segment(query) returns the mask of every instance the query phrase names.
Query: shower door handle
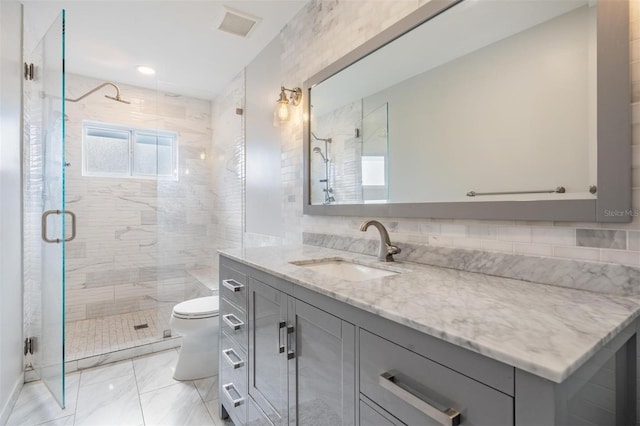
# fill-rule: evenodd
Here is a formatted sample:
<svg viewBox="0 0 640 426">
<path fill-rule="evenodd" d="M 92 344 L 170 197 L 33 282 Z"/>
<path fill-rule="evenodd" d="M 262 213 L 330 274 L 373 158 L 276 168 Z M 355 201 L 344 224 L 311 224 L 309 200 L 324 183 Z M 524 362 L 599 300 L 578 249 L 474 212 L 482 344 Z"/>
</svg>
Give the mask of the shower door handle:
<svg viewBox="0 0 640 426">
<path fill-rule="evenodd" d="M 63 241 L 60 239 L 49 239 L 47 235 L 47 217 L 53 214 L 58 215 L 62 214 L 65 215 L 70 215 L 72 220 L 71 225 L 72 232 L 70 237 L 64 239 L 65 243 L 71 241 L 76 238 L 76 216 L 73 212 L 65 210 L 48 210 L 43 213 L 42 218 L 41 230 L 42 234 L 42 238 L 45 242 L 50 243 L 59 243 Z"/>
</svg>

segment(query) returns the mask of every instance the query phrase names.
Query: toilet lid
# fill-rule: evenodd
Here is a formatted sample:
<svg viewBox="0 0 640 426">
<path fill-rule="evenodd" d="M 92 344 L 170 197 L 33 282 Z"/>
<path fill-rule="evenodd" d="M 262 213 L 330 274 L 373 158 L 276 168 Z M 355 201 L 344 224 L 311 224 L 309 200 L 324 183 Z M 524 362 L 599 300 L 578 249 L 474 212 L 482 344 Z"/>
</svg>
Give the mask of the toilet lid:
<svg viewBox="0 0 640 426">
<path fill-rule="evenodd" d="M 204 297 L 188 300 L 175 305 L 173 309 L 173 315 L 178 318 L 193 319 L 212 317 L 218 315 L 219 309 L 219 300 L 218 296 L 210 296 L 208 297 Z"/>
</svg>

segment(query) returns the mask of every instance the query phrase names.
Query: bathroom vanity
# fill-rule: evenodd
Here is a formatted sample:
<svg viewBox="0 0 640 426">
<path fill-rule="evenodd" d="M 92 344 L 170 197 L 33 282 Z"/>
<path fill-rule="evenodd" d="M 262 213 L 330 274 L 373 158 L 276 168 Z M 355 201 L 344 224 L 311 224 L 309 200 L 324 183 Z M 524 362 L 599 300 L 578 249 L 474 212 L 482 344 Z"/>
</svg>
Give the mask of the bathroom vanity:
<svg viewBox="0 0 640 426">
<path fill-rule="evenodd" d="M 220 258 L 220 415 L 231 417 L 235 424 L 384 425 L 421 424 L 474 425 L 636 424 L 636 337 L 640 307 L 639 299 L 589 292 L 405 262 L 383 263 L 370 256 L 310 246 L 286 249 L 273 247 L 223 251 Z"/>
</svg>

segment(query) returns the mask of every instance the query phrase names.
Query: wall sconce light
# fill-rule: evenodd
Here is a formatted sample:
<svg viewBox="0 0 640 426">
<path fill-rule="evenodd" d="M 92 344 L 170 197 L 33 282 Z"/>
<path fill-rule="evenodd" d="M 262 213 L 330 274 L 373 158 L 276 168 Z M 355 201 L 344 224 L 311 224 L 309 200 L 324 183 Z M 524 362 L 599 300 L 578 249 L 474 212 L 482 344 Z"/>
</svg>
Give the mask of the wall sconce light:
<svg viewBox="0 0 640 426">
<path fill-rule="evenodd" d="M 289 121 L 291 117 L 291 106 L 297 107 L 302 102 L 302 90 L 298 87 L 292 89 L 288 89 L 281 85 L 281 90 L 276 109 L 274 113 L 274 125 L 284 122 Z M 291 92 L 288 98 L 286 92 Z"/>
</svg>

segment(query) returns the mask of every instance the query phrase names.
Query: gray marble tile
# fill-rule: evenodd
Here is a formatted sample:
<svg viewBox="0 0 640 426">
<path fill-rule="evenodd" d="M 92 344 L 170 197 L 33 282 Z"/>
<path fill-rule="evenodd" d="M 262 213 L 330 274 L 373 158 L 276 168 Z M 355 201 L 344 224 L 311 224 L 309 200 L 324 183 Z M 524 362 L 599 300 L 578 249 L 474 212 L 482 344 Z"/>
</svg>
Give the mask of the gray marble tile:
<svg viewBox="0 0 640 426">
<path fill-rule="evenodd" d="M 178 382 L 172 385 L 139 395 L 144 415 L 146 425 L 197 425 L 202 426 L 211 425 L 215 425 L 201 398 L 192 382 Z"/>
<path fill-rule="evenodd" d="M 62 410 L 45 385 L 40 381 L 33 382 L 25 384 L 7 421 L 7 425 L 12 426 L 22 426 L 37 425 L 42 423 L 67 417 L 74 414 L 76 407 L 80 375 L 77 372 L 66 376 L 66 408 Z"/>
<path fill-rule="evenodd" d="M 147 354 L 152 353 L 153 349 L 151 344 L 147 344 L 121 350 L 113 351 L 105 354 L 84 358 L 78 360 L 78 367 L 80 370 L 95 367 L 119 361 L 126 360 L 135 357 Z"/>
<path fill-rule="evenodd" d="M 215 399 L 210 401 L 205 402 L 205 406 L 211 417 L 213 421 L 216 426 L 234 426 L 234 424 L 230 418 L 226 419 L 221 419 L 219 416 L 219 400 Z"/>
<path fill-rule="evenodd" d="M 628 231 L 628 250 L 636 251 L 640 251 L 640 231 Z"/>
<path fill-rule="evenodd" d="M 75 419 L 75 415 L 65 417 L 61 418 L 40 424 L 39 426 L 74 426 Z"/>
<path fill-rule="evenodd" d="M 128 269 L 112 270 L 90 272 L 87 273 L 86 284 L 86 288 L 109 286 L 120 284 L 129 283 L 138 281 L 139 273 L 138 268 L 132 268 Z"/>
<path fill-rule="evenodd" d="M 65 244 L 65 256 L 68 258 L 86 258 L 86 242 L 73 241 Z"/>
<path fill-rule="evenodd" d="M 212 376 L 212 377 L 201 379 L 195 380 L 194 383 L 203 401 L 207 402 L 213 400 L 218 400 L 218 376 Z"/>
<path fill-rule="evenodd" d="M 576 232 L 576 245 L 583 247 L 592 247 L 599 248 L 618 249 L 625 250 L 627 245 L 626 236 L 626 231 L 607 230 L 577 229 Z"/>
<path fill-rule="evenodd" d="M 485 251 L 404 243 L 400 243 L 401 254 L 393 256 L 399 260 L 455 269 L 532 282 L 620 295 L 629 295 L 640 294 L 640 269 L 619 264 L 610 264 L 578 261 L 574 260 L 489 252 Z M 304 244 L 370 255 L 377 255 L 378 241 L 333 235 L 309 233 L 304 232 L 303 237 Z"/>
<path fill-rule="evenodd" d="M 114 363 L 102 366 L 84 370 L 81 373 L 81 387 L 82 387 L 92 384 L 110 380 L 125 376 L 130 376 L 134 375 L 133 364 L 131 360 L 128 360 L 120 362 Z"/>
<path fill-rule="evenodd" d="M 75 426 L 117 425 L 122 426 L 127 425 L 136 426 L 144 423 L 136 386 L 135 375 L 129 375 L 86 385 L 80 385 L 76 413 Z"/>
<path fill-rule="evenodd" d="M 175 370 L 178 354 L 176 350 L 172 349 L 166 351 L 140 357 L 133 360 L 134 368 L 140 394 L 159 389 L 179 382 L 173 379 L 173 374 Z"/>
<path fill-rule="evenodd" d="M 86 304 L 86 318 L 96 318 L 133 312 L 137 311 L 141 309 L 140 302 L 140 298 L 136 297 L 125 298 L 112 302 L 94 302 Z"/>
</svg>

